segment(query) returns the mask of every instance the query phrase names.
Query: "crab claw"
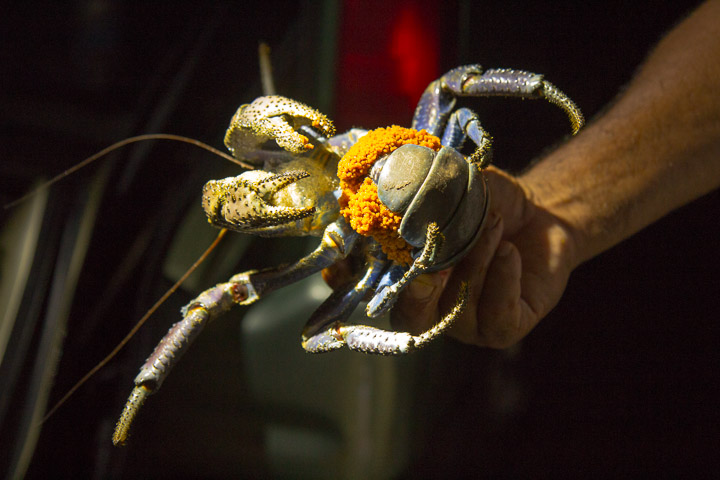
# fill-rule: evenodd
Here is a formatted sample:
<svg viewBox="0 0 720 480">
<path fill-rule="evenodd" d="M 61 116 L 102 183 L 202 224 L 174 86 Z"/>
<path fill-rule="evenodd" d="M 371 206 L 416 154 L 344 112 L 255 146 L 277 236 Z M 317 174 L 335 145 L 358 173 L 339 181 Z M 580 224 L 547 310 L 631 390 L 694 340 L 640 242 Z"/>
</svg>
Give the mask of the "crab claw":
<svg viewBox="0 0 720 480">
<path fill-rule="evenodd" d="M 335 132 L 333 124 L 327 117 L 311 107 L 291 99 L 280 96 L 266 96 L 258 98 L 250 104 L 242 105 L 234 115 L 225 137 L 225 145 L 233 154 L 237 158 L 241 158 L 247 153 L 257 150 L 265 142 L 272 139 L 281 147 L 287 151 L 297 155 L 313 148 L 308 138 L 297 131 L 301 126 L 313 126 L 326 137 L 332 137 Z"/>
<path fill-rule="evenodd" d="M 291 227 L 293 222 L 315 214 L 315 206 L 298 206 L 284 198 L 281 194 L 284 187 L 310 175 L 304 171 L 290 171 L 278 174 L 271 174 L 264 171 L 257 170 L 246 172 L 236 177 L 230 177 L 220 180 L 211 180 L 203 188 L 203 207 L 211 224 L 243 232 L 269 236 L 282 234 L 284 230 Z"/>
</svg>

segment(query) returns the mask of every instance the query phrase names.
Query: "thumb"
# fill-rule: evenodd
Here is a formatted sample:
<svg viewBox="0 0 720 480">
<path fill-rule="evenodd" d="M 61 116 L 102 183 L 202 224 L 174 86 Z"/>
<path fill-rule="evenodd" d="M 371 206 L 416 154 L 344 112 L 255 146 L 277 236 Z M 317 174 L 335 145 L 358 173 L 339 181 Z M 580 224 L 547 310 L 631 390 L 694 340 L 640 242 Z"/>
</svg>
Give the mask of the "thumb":
<svg viewBox="0 0 720 480">
<path fill-rule="evenodd" d="M 403 291 L 391 312 L 391 324 L 394 329 L 409 332 L 416 335 L 428 330 L 438 321 L 438 303 L 444 288 L 449 278 L 451 269 L 443 270 L 443 271 L 420 275 L 409 284 Z"/>
</svg>

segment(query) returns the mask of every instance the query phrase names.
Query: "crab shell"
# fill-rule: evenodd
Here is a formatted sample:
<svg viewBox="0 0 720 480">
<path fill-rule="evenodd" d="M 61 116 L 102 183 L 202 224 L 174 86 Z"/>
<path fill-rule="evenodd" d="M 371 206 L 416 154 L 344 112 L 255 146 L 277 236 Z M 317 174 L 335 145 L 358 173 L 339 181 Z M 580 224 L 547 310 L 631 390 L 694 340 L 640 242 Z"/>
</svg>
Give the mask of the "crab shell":
<svg viewBox="0 0 720 480">
<path fill-rule="evenodd" d="M 444 238 L 439 255 L 435 260 L 431 270 L 435 271 L 449 267 L 464 256 L 478 238 L 488 211 L 489 203 L 489 192 L 486 179 L 478 167 L 453 148 L 443 147 L 437 152 L 427 147 L 411 144 L 399 147 L 386 157 L 377 161 L 373 166 L 369 176 L 376 182 L 379 200 L 391 211 L 402 216 L 399 233 L 405 240 L 419 251 L 425 243 L 427 226 L 431 222 L 436 222 Z"/>
</svg>

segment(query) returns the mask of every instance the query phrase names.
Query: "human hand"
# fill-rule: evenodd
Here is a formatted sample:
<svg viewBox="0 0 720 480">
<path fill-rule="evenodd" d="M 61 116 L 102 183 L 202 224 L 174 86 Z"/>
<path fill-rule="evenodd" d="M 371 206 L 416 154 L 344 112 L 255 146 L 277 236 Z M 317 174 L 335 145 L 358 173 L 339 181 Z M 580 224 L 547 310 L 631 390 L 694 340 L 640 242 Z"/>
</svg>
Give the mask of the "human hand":
<svg viewBox="0 0 720 480">
<path fill-rule="evenodd" d="M 416 334 L 427 330 L 439 320 L 440 316 L 451 310 L 456 300 L 461 282 L 468 282 L 470 287 L 468 305 L 448 334 L 465 343 L 496 348 L 509 347 L 523 338 L 559 301 L 575 263 L 575 243 L 572 230 L 567 224 L 545 207 L 533 193 L 530 183 L 490 166 L 487 173 L 491 196 L 490 212 L 485 226 L 477 243 L 464 259 L 450 269 L 421 276 L 405 289 L 392 311 L 392 321 L 395 328 Z"/>
<path fill-rule="evenodd" d="M 491 166 L 486 171 L 492 195 L 487 224 L 472 251 L 451 269 L 419 277 L 403 291 L 392 311 L 394 327 L 414 333 L 425 331 L 454 306 L 461 281 L 469 281 L 470 297 L 467 307 L 448 334 L 468 343 L 504 349 L 522 339 L 559 301 L 571 272 L 578 264 L 612 247 L 673 210 L 720 187 L 720 130 L 717 115 L 720 103 L 717 85 L 720 70 L 718 62 L 708 62 L 707 58 L 717 58 L 720 51 L 720 1 L 703 4 L 663 39 L 613 105 L 580 133 L 539 162 L 522 177 L 511 176 Z M 332 269 L 347 270 L 336 277 L 349 276 L 347 263 L 340 262 Z"/>
</svg>

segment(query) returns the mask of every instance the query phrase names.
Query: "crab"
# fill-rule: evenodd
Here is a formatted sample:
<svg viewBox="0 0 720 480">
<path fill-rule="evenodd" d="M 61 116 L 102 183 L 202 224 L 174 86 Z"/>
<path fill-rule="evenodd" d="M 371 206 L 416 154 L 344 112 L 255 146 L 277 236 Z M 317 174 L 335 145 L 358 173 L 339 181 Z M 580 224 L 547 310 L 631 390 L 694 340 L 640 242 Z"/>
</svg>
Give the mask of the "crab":
<svg viewBox="0 0 720 480">
<path fill-rule="evenodd" d="M 463 285 L 453 308 L 431 329 L 419 335 L 345 323 L 349 316 L 366 297 L 366 315 L 372 319 L 390 311 L 404 287 L 419 275 L 447 268 L 462 259 L 481 233 L 489 206 L 489 190 L 483 171 L 491 160 L 491 139 L 472 110 L 456 107 L 458 97 L 506 96 L 524 98 L 543 98 L 565 110 L 575 135 L 585 122 L 576 104 L 541 75 L 515 69 L 482 69 L 478 64 L 454 68 L 427 87 L 416 108 L 411 128 L 393 126 L 369 131 L 354 129 L 337 136 L 329 118 L 305 104 L 279 96 L 263 96 L 237 110 L 226 133 L 225 144 L 234 156 L 258 167 L 236 176 L 206 183 L 201 204 L 213 226 L 261 236 L 319 236 L 320 244 L 312 253 L 287 266 L 242 272 L 200 294 L 182 309 L 183 319 L 172 327 L 142 367 L 113 435 L 114 444 L 124 444 L 132 421 L 147 397 L 158 390 L 171 369 L 207 323 L 237 305 L 251 304 L 270 292 L 310 276 L 350 256 L 362 259 L 364 265 L 357 276 L 335 291 L 310 317 L 302 333 L 302 348 L 311 353 L 325 353 L 345 346 L 359 352 L 389 355 L 404 354 L 422 347 L 447 330 L 466 306 L 469 286 Z M 468 157 L 459 152 L 469 138 L 475 149 Z"/>
</svg>

